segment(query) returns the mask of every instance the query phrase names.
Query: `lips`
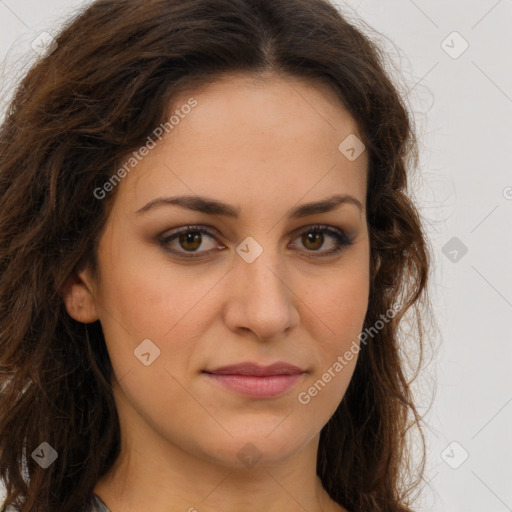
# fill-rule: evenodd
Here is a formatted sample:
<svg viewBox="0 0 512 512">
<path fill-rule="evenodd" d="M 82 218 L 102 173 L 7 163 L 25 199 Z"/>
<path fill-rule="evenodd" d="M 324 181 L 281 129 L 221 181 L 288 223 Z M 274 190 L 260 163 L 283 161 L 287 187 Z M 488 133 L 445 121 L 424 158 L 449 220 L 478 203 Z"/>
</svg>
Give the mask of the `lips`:
<svg viewBox="0 0 512 512">
<path fill-rule="evenodd" d="M 246 362 L 243 363 L 221 367 L 211 370 L 205 370 L 206 373 L 221 375 L 234 375 L 257 376 L 265 377 L 265 376 L 288 375 L 298 375 L 306 372 L 297 366 L 282 362 L 278 362 L 268 366 L 263 366 L 256 363 Z"/>
<path fill-rule="evenodd" d="M 296 366 L 284 362 L 280 362 L 267 366 L 263 366 L 256 363 L 247 362 L 203 371 L 203 373 L 211 383 L 225 390 L 256 399 L 272 398 L 283 394 L 295 386 L 304 376 L 307 372 Z"/>
</svg>

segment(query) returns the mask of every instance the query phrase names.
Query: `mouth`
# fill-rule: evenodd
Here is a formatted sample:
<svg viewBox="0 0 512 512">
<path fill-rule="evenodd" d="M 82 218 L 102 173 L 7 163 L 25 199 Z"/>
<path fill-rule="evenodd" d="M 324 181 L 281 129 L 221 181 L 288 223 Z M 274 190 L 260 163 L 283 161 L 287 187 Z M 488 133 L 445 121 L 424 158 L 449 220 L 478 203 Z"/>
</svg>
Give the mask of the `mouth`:
<svg viewBox="0 0 512 512">
<path fill-rule="evenodd" d="M 210 370 L 204 370 L 202 373 L 213 383 L 233 392 L 247 396 L 257 398 L 270 398 L 278 396 L 293 388 L 299 381 L 303 379 L 307 372 L 296 366 L 287 363 L 279 362 L 268 366 L 264 366 L 254 363 L 249 362 L 226 366 Z"/>
</svg>

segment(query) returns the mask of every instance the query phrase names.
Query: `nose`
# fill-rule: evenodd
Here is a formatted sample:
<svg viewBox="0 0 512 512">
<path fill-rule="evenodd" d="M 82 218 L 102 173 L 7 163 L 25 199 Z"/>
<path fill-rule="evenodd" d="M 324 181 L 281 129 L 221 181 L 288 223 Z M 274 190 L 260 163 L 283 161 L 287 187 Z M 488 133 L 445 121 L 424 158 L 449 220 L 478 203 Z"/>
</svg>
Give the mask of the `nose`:
<svg viewBox="0 0 512 512">
<path fill-rule="evenodd" d="M 269 340 L 281 337 L 285 332 L 289 331 L 299 323 L 299 315 L 296 305 L 298 300 L 293 291 L 293 286 L 278 260 L 280 255 L 271 255 L 269 251 L 264 251 L 252 264 L 242 260 L 236 261 L 236 267 L 230 274 L 230 283 L 228 287 L 228 299 L 225 305 L 224 320 L 230 330 L 239 334 L 250 331 L 260 339 Z"/>
</svg>

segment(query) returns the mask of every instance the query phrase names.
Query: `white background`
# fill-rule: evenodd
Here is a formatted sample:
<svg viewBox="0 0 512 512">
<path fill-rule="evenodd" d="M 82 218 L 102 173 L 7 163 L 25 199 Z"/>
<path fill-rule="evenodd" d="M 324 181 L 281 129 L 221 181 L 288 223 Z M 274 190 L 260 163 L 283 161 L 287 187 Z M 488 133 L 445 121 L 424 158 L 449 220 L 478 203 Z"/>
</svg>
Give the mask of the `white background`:
<svg viewBox="0 0 512 512">
<path fill-rule="evenodd" d="M 429 379 L 434 379 L 436 395 L 427 418 L 428 466 L 422 486 L 421 510 L 439 512 L 512 512 L 512 339 L 508 322 L 512 316 L 512 222 L 512 56 L 512 2 L 508 0 L 443 1 L 439 0 L 350 1 L 339 4 L 350 17 L 359 17 L 380 33 L 379 40 L 386 48 L 400 72 L 419 131 L 421 155 L 419 179 L 415 179 L 418 201 L 434 251 L 434 269 L 431 292 L 439 327 L 439 351 L 424 376 L 421 406 L 424 411 L 429 403 Z M 36 55 L 30 48 L 31 42 L 44 30 L 54 35 L 69 13 L 89 2 L 64 0 L 0 0 L 0 57 L 3 62 L 1 73 L 3 90 L 8 93 L 13 82 Z M 456 246 L 444 246 L 454 237 L 468 248 L 464 256 Z M 467 50 L 455 59 L 465 41 L 469 44 Z"/>
</svg>

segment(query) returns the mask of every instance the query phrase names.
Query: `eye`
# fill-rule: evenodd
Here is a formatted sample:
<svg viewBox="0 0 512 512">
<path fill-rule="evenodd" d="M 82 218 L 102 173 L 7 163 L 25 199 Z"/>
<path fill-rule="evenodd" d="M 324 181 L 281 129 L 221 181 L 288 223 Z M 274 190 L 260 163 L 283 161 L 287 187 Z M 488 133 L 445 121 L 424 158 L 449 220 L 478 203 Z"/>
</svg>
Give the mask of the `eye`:
<svg viewBox="0 0 512 512">
<path fill-rule="evenodd" d="M 191 258 L 198 257 L 210 252 L 216 248 L 224 249 L 226 247 L 221 244 L 211 244 L 210 250 L 197 251 L 203 244 L 203 239 L 205 236 L 215 241 L 215 234 L 207 228 L 199 226 L 185 226 L 176 230 L 170 235 L 159 240 L 160 245 L 164 247 L 165 250 L 177 255 L 178 257 Z"/>
<path fill-rule="evenodd" d="M 310 227 L 300 232 L 299 231 L 300 241 L 309 253 L 319 253 L 317 254 L 312 254 L 313 257 L 324 257 L 333 255 L 338 253 L 346 247 L 352 245 L 352 242 L 345 232 L 339 229 L 324 225 L 315 225 Z M 318 250 L 324 246 L 326 239 L 331 239 L 331 249 L 323 251 Z"/>
</svg>

